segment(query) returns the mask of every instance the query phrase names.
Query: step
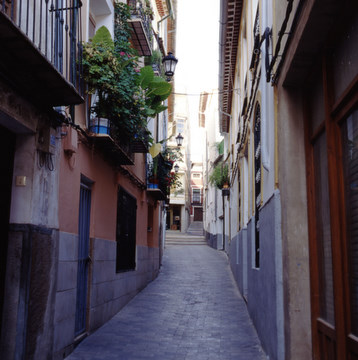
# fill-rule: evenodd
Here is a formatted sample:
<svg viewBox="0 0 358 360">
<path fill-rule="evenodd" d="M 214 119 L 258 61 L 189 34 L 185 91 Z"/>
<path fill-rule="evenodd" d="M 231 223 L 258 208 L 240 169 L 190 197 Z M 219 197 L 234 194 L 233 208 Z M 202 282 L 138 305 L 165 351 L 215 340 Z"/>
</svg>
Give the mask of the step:
<svg viewBox="0 0 358 360">
<path fill-rule="evenodd" d="M 201 236 L 182 236 L 184 237 L 169 238 L 167 237 L 165 241 L 165 245 L 207 245 L 205 238 Z"/>
</svg>

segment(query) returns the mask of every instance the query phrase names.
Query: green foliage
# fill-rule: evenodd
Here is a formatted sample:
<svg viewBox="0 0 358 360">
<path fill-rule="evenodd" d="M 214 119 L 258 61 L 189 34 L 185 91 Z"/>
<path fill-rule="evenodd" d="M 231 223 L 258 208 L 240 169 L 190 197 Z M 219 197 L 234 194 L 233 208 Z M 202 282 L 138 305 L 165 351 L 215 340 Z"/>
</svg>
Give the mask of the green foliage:
<svg viewBox="0 0 358 360">
<path fill-rule="evenodd" d="M 151 68 L 139 70 L 137 53 L 130 45 L 130 27 L 128 21 L 130 17 L 129 7 L 123 3 L 115 2 L 115 17 L 114 40 L 112 40 L 109 30 L 103 26 L 96 33 L 91 42 L 83 44 L 83 77 L 88 85 L 88 93 L 97 95 L 96 102 L 91 111 L 98 117 L 103 117 L 111 120 L 112 132 L 114 130 L 118 137 L 132 138 L 143 132 L 148 139 L 148 133 L 145 131 L 148 117 L 152 117 L 166 109 L 161 103 L 171 94 L 171 86 L 162 79 L 154 76 L 154 72 Z"/>
<path fill-rule="evenodd" d="M 229 171 L 228 164 L 224 163 L 218 163 L 214 168 L 212 172 L 209 177 L 209 184 L 218 188 L 218 189 L 222 189 L 224 185 L 225 184 L 229 184 Z"/>
<path fill-rule="evenodd" d="M 224 152 L 224 140 L 223 140 L 220 142 L 216 143 L 216 145 L 219 155 L 222 155 Z"/>
<path fill-rule="evenodd" d="M 139 82 L 140 86 L 144 93 L 146 109 L 146 113 L 148 117 L 153 117 L 163 111 L 167 109 L 167 107 L 162 105 L 163 101 L 168 98 L 172 90 L 172 86 L 168 83 L 162 78 L 155 75 L 153 70 L 151 66 L 144 66 L 140 71 L 140 75 Z"/>
<path fill-rule="evenodd" d="M 101 46 L 104 48 L 108 48 L 109 50 L 113 50 L 114 46 L 114 42 L 113 41 L 110 33 L 108 29 L 104 26 L 101 26 L 97 31 L 95 35 L 92 39 L 92 44 L 99 46 Z"/>
<path fill-rule="evenodd" d="M 165 150 L 162 151 L 162 155 L 165 160 L 166 161 L 171 162 L 173 165 L 174 163 L 175 162 L 182 162 L 183 160 L 183 156 L 180 150 L 180 148 L 176 148 L 166 147 Z"/>
</svg>

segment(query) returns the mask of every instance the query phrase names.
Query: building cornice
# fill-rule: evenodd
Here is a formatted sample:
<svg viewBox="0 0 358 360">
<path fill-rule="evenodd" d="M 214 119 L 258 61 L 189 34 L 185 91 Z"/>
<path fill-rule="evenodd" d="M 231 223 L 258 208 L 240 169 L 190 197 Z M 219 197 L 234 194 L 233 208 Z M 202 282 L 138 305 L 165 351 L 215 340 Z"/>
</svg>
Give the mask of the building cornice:
<svg viewBox="0 0 358 360">
<path fill-rule="evenodd" d="M 220 16 L 219 61 L 219 89 L 220 93 L 219 104 L 220 105 L 219 118 L 220 132 L 229 132 L 229 114 L 231 113 L 232 97 L 232 93 L 235 75 L 240 25 L 243 4 L 243 0 L 221 0 Z"/>
</svg>

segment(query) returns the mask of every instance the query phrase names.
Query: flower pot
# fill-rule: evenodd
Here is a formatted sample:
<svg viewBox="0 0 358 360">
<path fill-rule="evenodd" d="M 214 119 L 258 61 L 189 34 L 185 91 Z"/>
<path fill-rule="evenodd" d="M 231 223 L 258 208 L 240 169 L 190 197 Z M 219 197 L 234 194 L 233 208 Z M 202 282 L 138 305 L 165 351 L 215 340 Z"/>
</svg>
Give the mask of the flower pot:
<svg viewBox="0 0 358 360">
<path fill-rule="evenodd" d="M 226 187 L 227 188 L 222 188 L 222 196 L 229 196 L 230 194 L 230 188 Z"/>
<path fill-rule="evenodd" d="M 89 128 L 91 132 L 98 134 L 110 134 L 110 120 L 106 118 L 91 118 L 90 121 L 90 126 Z"/>
</svg>

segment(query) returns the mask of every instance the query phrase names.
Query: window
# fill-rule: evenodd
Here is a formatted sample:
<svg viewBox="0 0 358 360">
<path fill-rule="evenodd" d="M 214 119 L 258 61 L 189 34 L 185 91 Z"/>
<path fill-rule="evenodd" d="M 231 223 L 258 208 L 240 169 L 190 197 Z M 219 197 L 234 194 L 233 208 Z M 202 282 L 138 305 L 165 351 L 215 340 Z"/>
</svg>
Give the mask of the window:
<svg viewBox="0 0 358 360">
<path fill-rule="evenodd" d="M 176 122 L 176 133 L 179 134 L 179 133 L 183 134 L 184 130 L 184 119 L 177 119 Z"/>
<path fill-rule="evenodd" d="M 351 310 L 350 318 L 351 326 L 351 331 L 356 337 L 358 334 L 358 228 L 357 224 L 358 210 L 358 107 L 344 122 L 341 129 L 343 152 L 343 167 L 345 183 L 346 215 L 347 236 L 348 262 L 350 278 L 350 282 L 349 286 L 350 290 Z"/>
<path fill-rule="evenodd" d="M 201 203 L 201 190 L 199 189 L 193 189 L 192 192 L 192 202 L 195 203 Z"/>
<path fill-rule="evenodd" d="M 199 173 L 196 173 L 192 174 L 192 177 L 198 179 L 202 178 L 201 177 L 201 174 Z"/>
<path fill-rule="evenodd" d="M 96 28 L 96 23 L 94 18 L 90 13 L 89 18 L 89 25 L 88 29 L 89 39 L 93 38 L 94 34 L 95 36 Z"/>
</svg>

